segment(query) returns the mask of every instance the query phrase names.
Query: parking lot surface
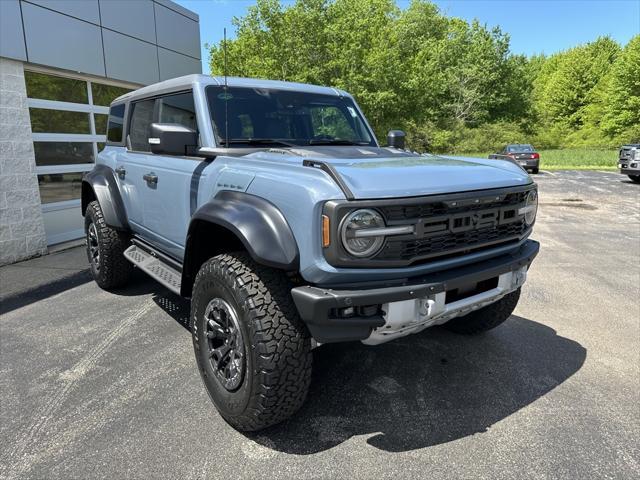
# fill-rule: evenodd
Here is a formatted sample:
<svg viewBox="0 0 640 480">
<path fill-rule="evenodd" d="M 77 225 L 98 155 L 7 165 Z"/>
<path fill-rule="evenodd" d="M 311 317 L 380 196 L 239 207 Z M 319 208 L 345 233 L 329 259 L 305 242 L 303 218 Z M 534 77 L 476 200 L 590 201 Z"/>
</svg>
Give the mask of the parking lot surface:
<svg viewBox="0 0 640 480">
<path fill-rule="evenodd" d="M 619 174 L 599 172 L 554 172 L 534 176 L 540 188 L 540 209 L 534 236 L 542 245 L 514 315 L 502 326 L 482 336 L 464 337 L 436 328 L 374 348 L 355 343 L 326 345 L 314 351 L 314 376 L 307 403 L 293 419 L 269 430 L 245 436 L 222 421 L 206 394 L 196 369 L 187 325 L 189 305 L 139 273 L 131 286 L 112 294 L 101 290 L 89 279 L 83 250 L 78 248 L 0 269 L 0 396 L 0 478 L 68 479 L 115 478 L 492 478 L 638 478 L 640 474 L 640 187 Z"/>
</svg>

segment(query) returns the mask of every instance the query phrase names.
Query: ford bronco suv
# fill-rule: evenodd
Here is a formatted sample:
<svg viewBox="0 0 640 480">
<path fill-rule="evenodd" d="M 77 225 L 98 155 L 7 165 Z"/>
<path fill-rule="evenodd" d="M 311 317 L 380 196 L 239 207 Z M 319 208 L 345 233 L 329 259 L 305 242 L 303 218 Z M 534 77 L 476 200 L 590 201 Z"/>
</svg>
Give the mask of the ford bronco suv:
<svg viewBox="0 0 640 480">
<path fill-rule="evenodd" d="M 640 144 L 628 144 L 622 146 L 619 151 L 619 159 L 618 166 L 620 173 L 628 176 L 634 183 L 640 183 Z"/>
<path fill-rule="evenodd" d="M 387 146 L 380 146 L 356 102 L 348 93 L 333 88 L 275 81 L 190 75 L 158 83 L 121 96 L 110 105 L 106 145 L 82 185 L 82 205 L 91 273 L 100 287 L 111 290 L 127 283 L 135 266 L 175 293 L 191 299 L 190 323 L 197 366 L 212 401 L 226 421 L 239 430 L 257 430 L 277 423 L 292 415 L 304 401 L 310 382 L 313 348 L 324 343 L 354 341 L 376 345 L 441 324 L 455 332 L 474 335 L 504 323 L 514 309 L 539 244 L 529 239 L 537 212 L 537 187 L 521 168 L 508 161 L 438 157 L 405 151 L 402 131 L 390 131 Z"/>
</svg>

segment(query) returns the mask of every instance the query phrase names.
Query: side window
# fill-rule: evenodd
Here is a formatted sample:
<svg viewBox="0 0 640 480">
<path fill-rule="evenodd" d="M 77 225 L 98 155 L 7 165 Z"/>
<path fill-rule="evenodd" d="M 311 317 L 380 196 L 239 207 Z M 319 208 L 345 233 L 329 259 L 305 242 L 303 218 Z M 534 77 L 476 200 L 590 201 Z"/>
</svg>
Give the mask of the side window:
<svg viewBox="0 0 640 480">
<path fill-rule="evenodd" d="M 130 118 L 129 139 L 131 149 L 135 151 L 150 151 L 148 141 L 150 134 L 150 126 L 153 121 L 155 100 L 145 100 L 132 104 L 132 113 Z"/>
<path fill-rule="evenodd" d="M 166 96 L 159 99 L 159 123 L 169 123 L 178 124 L 192 129 L 197 131 L 197 124 L 193 93 L 191 92 L 177 94 Z"/>
<path fill-rule="evenodd" d="M 120 104 L 111 106 L 109 114 L 107 129 L 107 140 L 111 142 L 120 143 L 122 142 L 123 134 L 123 126 L 124 120 L 125 104 Z M 98 131 L 97 126 L 95 131 Z"/>
</svg>

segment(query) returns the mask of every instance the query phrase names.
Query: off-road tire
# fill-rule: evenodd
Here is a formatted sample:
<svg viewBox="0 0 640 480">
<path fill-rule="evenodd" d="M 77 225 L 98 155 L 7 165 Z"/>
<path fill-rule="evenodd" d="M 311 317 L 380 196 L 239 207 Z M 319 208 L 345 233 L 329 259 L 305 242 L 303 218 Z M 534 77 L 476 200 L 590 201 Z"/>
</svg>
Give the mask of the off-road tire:
<svg viewBox="0 0 640 480">
<path fill-rule="evenodd" d="M 539 168 L 533 168 L 531 172 L 534 174 L 538 174 L 539 172 Z"/>
<path fill-rule="evenodd" d="M 283 272 L 265 267 L 254 262 L 248 254 L 241 252 L 218 255 L 205 262 L 197 274 L 194 285 L 191 304 L 191 330 L 197 365 L 208 394 L 221 415 L 230 425 L 241 431 L 256 431 L 276 424 L 292 416 L 305 401 L 311 378 L 312 359 L 310 337 L 306 327 L 299 317 L 290 293 L 292 286 L 288 278 Z M 209 354 L 208 321 L 205 317 L 206 307 L 218 297 L 235 309 L 243 338 L 245 354 L 242 383 L 232 391 L 226 388 L 216 376 Z"/>
<path fill-rule="evenodd" d="M 123 255 L 124 250 L 128 247 L 130 239 L 128 235 L 109 226 L 105 222 L 101 207 L 97 201 L 92 201 L 87 207 L 85 214 L 85 232 L 87 244 L 87 255 L 92 275 L 97 284 L 103 289 L 108 290 L 124 286 L 130 278 L 134 267 Z M 90 228 L 92 224 L 95 225 L 95 231 L 97 235 L 97 244 L 99 251 L 99 259 L 96 263 L 92 257 L 91 251 Z"/>
<path fill-rule="evenodd" d="M 454 318 L 442 326 L 456 333 L 470 335 L 483 333 L 500 325 L 508 319 L 517 305 L 520 295 L 521 289 L 520 288 L 508 294 L 500 300 L 494 303 L 461 317 Z"/>
<path fill-rule="evenodd" d="M 640 183 L 640 175 L 628 175 L 628 176 L 632 181 L 632 182 L 636 183 Z"/>
</svg>

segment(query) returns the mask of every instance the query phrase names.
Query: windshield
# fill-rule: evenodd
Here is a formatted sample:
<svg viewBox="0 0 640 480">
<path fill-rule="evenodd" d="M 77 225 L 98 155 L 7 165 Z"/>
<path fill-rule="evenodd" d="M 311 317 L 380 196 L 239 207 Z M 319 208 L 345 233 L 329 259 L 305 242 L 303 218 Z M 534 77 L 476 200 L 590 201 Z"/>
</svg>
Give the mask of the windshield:
<svg viewBox="0 0 640 480">
<path fill-rule="evenodd" d="M 530 145 L 522 144 L 524 145 L 510 145 L 508 148 L 508 152 L 512 153 L 517 152 L 533 152 L 534 150 L 532 146 Z"/>
<path fill-rule="evenodd" d="M 374 140 L 352 100 L 346 97 L 284 90 L 240 87 L 227 87 L 226 94 L 223 86 L 209 86 L 206 91 L 218 145 L 228 146 L 239 147 L 254 145 L 279 145 L 292 146 L 315 145 L 358 145 L 375 146 Z"/>
</svg>

